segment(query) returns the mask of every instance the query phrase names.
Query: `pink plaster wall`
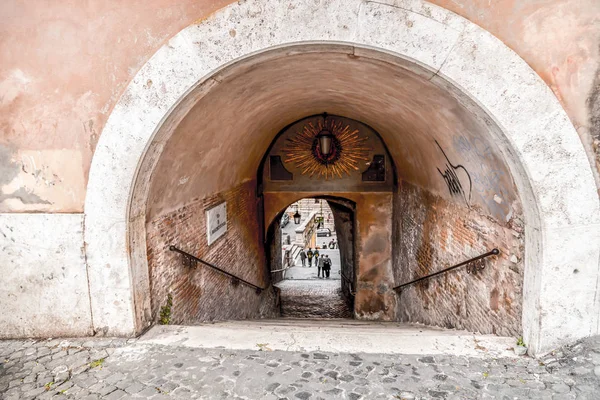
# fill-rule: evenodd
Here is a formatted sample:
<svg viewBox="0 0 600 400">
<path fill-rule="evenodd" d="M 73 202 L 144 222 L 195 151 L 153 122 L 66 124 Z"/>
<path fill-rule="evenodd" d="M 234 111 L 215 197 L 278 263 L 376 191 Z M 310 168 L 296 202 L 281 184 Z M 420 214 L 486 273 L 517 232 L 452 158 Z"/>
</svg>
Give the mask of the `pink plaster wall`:
<svg viewBox="0 0 600 400">
<path fill-rule="evenodd" d="M 600 1 L 595 0 L 428 0 L 462 16 L 481 26 L 500 39 L 523 58 L 542 78 L 550 87 L 561 102 L 579 133 L 591 159 L 595 159 L 598 172 L 600 168 Z M 600 180 L 596 174 L 597 186 L 600 186 Z"/>
<path fill-rule="evenodd" d="M 226 0 L 91 0 L 84 2 L 65 0 L 46 2 L 7 0 L 0 3 L 0 212 L 50 211 L 55 212 L 82 212 L 89 167 L 95 145 L 111 110 L 129 81 L 166 40 L 182 29 L 230 2 Z M 600 63 L 600 2 L 595 0 L 432 0 L 480 25 L 501 39 L 527 61 L 554 90 L 583 138 L 588 150 L 592 152 L 592 136 L 600 132 L 600 118 L 589 111 L 600 105 L 597 77 Z"/>
<path fill-rule="evenodd" d="M 226 4 L 227 0 L 125 0 L 92 0 L 88 1 L 58 0 L 49 2 L 7 0 L 0 2 L 0 211 L 35 211 L 82 212 L 89 168 L 96 143 L 110 112 L 129 81 L 139 69 L 168 39 L 182 29 Z"/>
</svg>

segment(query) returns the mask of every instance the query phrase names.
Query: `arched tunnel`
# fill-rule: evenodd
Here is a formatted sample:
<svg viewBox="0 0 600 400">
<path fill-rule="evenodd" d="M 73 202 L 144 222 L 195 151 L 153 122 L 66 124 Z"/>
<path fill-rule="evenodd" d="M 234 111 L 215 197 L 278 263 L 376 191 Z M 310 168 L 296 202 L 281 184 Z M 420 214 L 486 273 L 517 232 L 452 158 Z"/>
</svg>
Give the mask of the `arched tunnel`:
<svg viewBox="0 0 600 400">
<path fill-rule="evenodd" d="M 225 67 L 186 95 L 157 132 L 140 168 L 130 210 L 130 242 L 134 257 L 146 254 L 151 295 L 136 299 L 145 311 L 141 319 L 147 324 L 157 320 L 170 295 L 173 323 L 190 324 L 208 320 L 277 317 L 276 292 L 266 289 L 259 294 L 205 268 L 182 269 L 179 255 L 166 250 L 172 244 L 263 288 L 272 285 L 268 253 L 268 228 L 283 208 L 300 198 L 330 196 L 351 200 L 355 205 L 356 233 L 354 317 L 362 319 L 404 321 L 506 335 L 518 335 L 521 331 L 525 239 L 523 231 L 524 206 L 517 186 L 519 167 L 516 157 L 507 150 L 501 130 L 488 114 L 453 85 L 417 65 L 374 50 L 363 49 L 349 54 L 346 45 L 313 44 L 266 51 Z M 363 141 L 363 151 L 349 160 L 341 175 L 329 176 L 306 173 L 292 156 L 301 150 L 287 144 L 310 123 L 318 124 L 324 112 L 343 128 L 348 127 Z M 458 270 L 399 292 L 392 289 L 400 284 L 494 249 L 500 249 L 500 255 L 481 262 L 484 269 Z M 207 210 L 226 202 L 227 232 L 210 244 L 206 234 Z M 292 179 L 272 179 L 269 156 L 281 156 L 281 164 Z M 377 155 L 384 158 L 383 174 L 372 181 L 363 179 Z"/>
</svg>

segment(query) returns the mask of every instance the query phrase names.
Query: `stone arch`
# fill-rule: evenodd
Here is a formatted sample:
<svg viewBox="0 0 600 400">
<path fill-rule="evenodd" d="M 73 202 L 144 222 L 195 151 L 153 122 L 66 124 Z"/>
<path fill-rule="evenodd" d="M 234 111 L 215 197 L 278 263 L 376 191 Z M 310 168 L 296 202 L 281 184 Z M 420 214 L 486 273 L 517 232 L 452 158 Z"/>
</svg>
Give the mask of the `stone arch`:
<svg viewBox="0 0 600 400">
<path fill-rule="evenodd" d="M 255 0 L 232 4 L 200 23 L 184 29 L 163 46 L 138 72 L 113 110 L 101 135 L 92 161 L 85 205 L 85 241 L 94 329 L 115 335 L 132 335 L 144 329 L 148 283 L 143 232 L 143 196 L 147 194 L 149 177 L 166 139 L 158 134 L 167 124 L 175 124 L 182 111 L 191 107 L 190 93 L 200 96 L 219 84 L 229 65 L 242 66 L 252 56 L 270 50 L 291 55 L 309 43 L 334 44 L 351 57 L 362 56 L 383 59 L 419 74 L 452 93 L 467 107 L 484 111 L 489 119 L 501 128 L 501 134 L 494 138 L 507 160 L 524 205 L 527 226 L 525 284 L 523 303 L 523 335 L 533 352 L 541 352 L 561 343 L 598 332 L 600 305 L 596 299 L 600 248 L 600 206 L 590 165 L 576 131 L 551 91 L 527 64 L 495 37 L 474 24 L 448 11 L 418 0 L 374 2 L 336 0 L 317 5 L 313 2 L 267 2 Z"/>
<path fill-rule="evenodd" d="M 286 196 L 284 200 L 277 207 L 280 211 L 275 214 L 269 214 L 265 215 L 266 223 L 265 236 L 266 234 L 267 243 L 270 241 L 274 241 L 272 237 L 268 237 L 274 235 L 276 226 L 283 213 L 293 205 L 298 202 L 305 199 L 312 199 L 325 201 L 327 204 L 327 208 L 331 213 L 334 220 L 339 219 L 339 210 L 352 214 L 354 214 L 357 205 L 350 198 L 333 195 L 329 195 L 317 194 L 313 196 L 303 193 L 301 194 L 294 194 L 290 196 Z M 334 207 L 338 207 L 335 210 Z"/>
<path fill-rule="evenodd" d="M 266 223 L 268 227 L 265 231 L 266 239 L 269 255 L 269 265 L 271 270 L 280 270 L 284 268 L 282 248 L 282 229 L 279 222 L 284 212 L 293 210 L 292 206 L 303 200 L 318 200 L 327 203 L 326 210 L 332 214 L 331 224 L 326 222 L 325 227 L 332 224 L 335 232 L 334 237 L 337 241 L 336 248 L 339 252 L 341 292 L 351 314 L 346 317 L 354 317 L 354 300 L 357 276 L 357 262 L 355 258 L 356 248 L 356 203 L 348 198 L 331 195 L 319 195 L 312 197 L 308 196 L 304 193 L 289 193 L 282 202 L 277 202 L 275 208 L 282 210 L 276 214 L 265 212 Z M 276 272 L 271 275 L 275 285 L 285 279 L 283 272 Z M 317 237 L 315 245 L 321 246 Z M 325 243 L 332 238 L 324 238 Z M 303 218 L 307 217 L 306 211 Z"/>
</svg>

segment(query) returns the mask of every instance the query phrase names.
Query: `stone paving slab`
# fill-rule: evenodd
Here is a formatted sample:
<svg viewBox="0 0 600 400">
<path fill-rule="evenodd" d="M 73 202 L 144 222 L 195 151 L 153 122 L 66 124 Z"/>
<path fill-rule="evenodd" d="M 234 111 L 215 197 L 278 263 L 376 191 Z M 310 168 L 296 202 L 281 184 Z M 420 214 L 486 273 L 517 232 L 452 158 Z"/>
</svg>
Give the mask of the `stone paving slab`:
<svg viewBox="0 0 600 400">
<path fill-rule="evenodd" d="M 341 290 L 341 285 L 340 280 L 330 280 L 325 279 L 323 280 L 284 280 L 274 285 L 282 289 L 291 289 L 302 290 L 302 291 L 317 295 L 326 294 L 337 293 L 337 290 Z"/>
<path fill-rule="evenodd" d="M 561 349 L 538 360 L 524 356 L 516 358 L 476 358 L 442 355 L 407 355 L 271 351 L 264 345 L 254 350 L 201 349 L 147 344 L 137 340 L 86 339 L 30 341 L 0 341 L 0 399 L 20 399 L 324 399 L 598 399 L 600 367 L 600 336 Z"/>
<path fill-rule="evenodd" d="M 140 342 L 163 345 L 174 345 L 201 348 L 225 348 L 242 350 L 255 349 L 257 343 L 266 343 L 272 350 L 299 351 L 315 351 L 341 353 L 351 353 L 355 352 L 395 354 L 450 354 L 477 357 L 515 357 L 513 346 L 517 339 L 490 335 L 477 335 L 464 331 L 427 327 L 422 325 L 392 322 L 378 322 L 340 319 L 336 320 L 314 319 L 275 319 L 273 320 L 231 321 L 199 324 L 195 326 L 155 326 L 141 338 Z"/>
</svg>

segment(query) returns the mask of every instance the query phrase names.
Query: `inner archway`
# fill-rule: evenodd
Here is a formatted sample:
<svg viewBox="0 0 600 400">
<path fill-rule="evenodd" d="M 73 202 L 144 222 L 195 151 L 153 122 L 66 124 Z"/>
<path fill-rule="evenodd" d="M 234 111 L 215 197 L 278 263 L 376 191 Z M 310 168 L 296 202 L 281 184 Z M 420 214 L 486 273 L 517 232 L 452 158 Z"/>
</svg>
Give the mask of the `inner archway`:
<svg viewBox="0 0 600 400">
<path fill-rule="evenodd" d="M 260 14 L 251 12 L 254 1 L 232 6 L 207 21 L 183 31 L 140 72 L 113 113 L 101 137 L 92 166 L 86 202 L 86 245 L 95 328 L 114 334 L 132 334 L 153 321 L 146 249 L 146 224 L 157 216 L 176 211 L 212 196 L 251 200 L 251 196 L 238 196 L 234 193 L 249 193 L 261 201 L 252 178 L 261 155 L 280 129 L 296 120 L 325 110 L 364 122 L 378 131 L 390 147 L 410 150 L 394 156 L 398 170 L 412 176 L 415 184 L 441 196 L 448 196 L 446 164 L 484 172 L 480 181 L 502 182 L 488 167 L 504 163 L 508 168 L 505 196 L 474 196 L 475 204 L 499 220 L 515 215 L 512 199 L 520 200 L 527 227 L 525 231 L 523 335 L 534 351 L 597 329 L 598 304 L 572 300 L 576 294 L 559 289 L 565 280 L 580 282 L 577 292 L 592 300 L 597 274 L 597 242 L 588 238 L 598 234 L 598 200 L 582 146 L 553 95 L 517 56 L 481 29 L 440 8 L 424 17 L 419 1 L 409 11 L 373 2 L 364 7 L 329 5 L 326 13 L 311 4 L 283 10 L 276 4 L 266 5 Z M 267 69 L 256 69 L 257 63 L 311 54 L 319 56 L 309 64 L 333 68 L 333 73 L 319 73 L 327 82 L 314 81 L 309 69 L 290 73 L 291 63 L 276 69 L 287 76 L 277 76 Z M 453 146 L 447 131 L 475 133 L 469 138 L 486 138 L 493 144 L 491 153 L 473 143 Z M 234 88 L 225 84 L 244 71 L 265 74 L 260 85 L 250 79 Z M 318 18 L 322 15 L 343 17 L 349 9 L 359 10 L 346 24 L 328 24 Z M 252 17 L 302 28 L 289 37 L 290 30 L 264 26 Z M 456 162 L 458 148 L 474 149 L 470 167 Z M 219 25 L 232 18 L 245 20 L 233 36 Z M 227 89 L 244 101 L 234 108 L 223 103 Z M 269 274 L 260 268 L 264 249 L 256 248 L 258 281 Z M 237 233 L 261 244 L 260 228 Z M 564 251 L 565 236 L 580 243 L 576 253 Z M 559 314 L 539 315 L 540 303 L 561 310 Z M 296 22 L 299 15 L 315 15 L 314 26 Z M 390 34 L 383 26 L 397 26 L 408 31 L 406 35 Z M 579 171 L 576 177 L 563 175 L 565 164 Z M 165 181 L 161 168 L 171 165 L 171 179 Z M 392 262 L 390 258 L 369 260 L 374 266 Z M 374 202 L 373 209 L 384 214 L 385 202 Z M 375 66 L 391 71 L 387 74 L 364 70 Z M 280 92 L 265 88 L 265 82 L 279 85 Z M 199 147 L 190 148 L 191 140 L 181 140 L 194 135 Z M 575 276 L 567 266 L 575 263 L 581 268 Z M 326 40 L 330 42 L 311 46 L 311 40 Z M 360 81 L 368 76 L 389 77 L 375 80 Z M 323 62 L 323 52 L 332 56 L 331 62 Z M 314 82 L 315 90 L 307 90 L 306 82 Z M 204 47 L 198 60 L 196 44 Z M 345 67 L 344 79 L 334 79 Z M 261 225 L 264 217 L 249 219 Z M 195 158 L 194 169 L 185 162 Z M 250 209 L 263 209 L 241 202 Z M 373 96 L 365 95 L 370 85 Z"/>
<path fill-rule="evenodd" d="M 392 253 L 391 249 L 392 237 L 393 192 L 395 191 L 397 179 L 394 162 L 379 134 L 372 128 L 359 121 L 334 114 L 322 114 L 305 117 L 293 122 L 278 132 L 261 163 L 258 173 L 258 188 L 264 207 L 265 219 L 267 226 L 277 220 L 280 210 L 305 197 L 325 198 L 333 209 L 339 236 L 345 239 L 339 244 L 344 264 L 341 270 L 346 278 L 343 294 L 347 302 L 352 304 L 352 313 L 356 318 L 392 320 L 396 318 L 395 294 L 391 290 Z M 320 146 L 317 139 L 322 129 L 333 134 L 335 142 L 332 146 L 332 157 L 337 157 L 333 163 L 323 163 L 318 154 Z M 364 226 L 370 229 L 356 230 L 356 226 Z M 312 245 L 320 244 L 308 242 Z"/>
<path fill-rule="evenodd" d="M 266 240 L 269 251 L 269 262 L 273 284 L 279 289 L 281 316 L 285 318 L 353 318 L 356 277 L 354 254 L 354 214 L 355 204 L 348 200 L 329 196 L 318 198 L 303 198 L 290 205 L 272 221 L 267 232 Z"/>
</svg>

